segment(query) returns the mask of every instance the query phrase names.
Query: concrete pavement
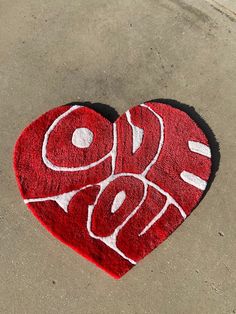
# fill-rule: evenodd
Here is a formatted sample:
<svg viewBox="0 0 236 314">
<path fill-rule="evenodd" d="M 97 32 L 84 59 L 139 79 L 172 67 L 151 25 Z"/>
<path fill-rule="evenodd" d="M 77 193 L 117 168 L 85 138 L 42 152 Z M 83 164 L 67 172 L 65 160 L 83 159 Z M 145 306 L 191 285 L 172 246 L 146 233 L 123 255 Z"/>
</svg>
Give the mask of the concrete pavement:
<svg viewBox="0 0 236 314">
<path fill-rule="evenodd" d="M 0 0 L 0 161 L 0 313 L 32 314 L 57 313 L 78 314 L 134 313 L 183 314 L 219 314 L 236 312 L 235 226 L 236 212 L 235 129 L 236 107 L 236 28 L 234 15 L 223 9 L 218 10 L 210 1 L 159 0 L 86 1 L 18 0 L 12 1 Z M 204 199 L 187 220 L 171 237 L 155 250 L 119 281 L 115 281 L 93 265 L 53 238 L 36 220 L 24 205 L 17 188 L 12 168 L 12 153 L 14 144 L 22 129 L 36 117 L 53 107 L 74 101 L 88 101 L 109 104 L 121 114 L 133 105 L 155 98 L 172 99 L 193 106 L 212 129 L 220 146 L 221 158 L 218 171 L 210 189 Z M 228 6 L 232 13 L 235 8 Z"/>
</svg>

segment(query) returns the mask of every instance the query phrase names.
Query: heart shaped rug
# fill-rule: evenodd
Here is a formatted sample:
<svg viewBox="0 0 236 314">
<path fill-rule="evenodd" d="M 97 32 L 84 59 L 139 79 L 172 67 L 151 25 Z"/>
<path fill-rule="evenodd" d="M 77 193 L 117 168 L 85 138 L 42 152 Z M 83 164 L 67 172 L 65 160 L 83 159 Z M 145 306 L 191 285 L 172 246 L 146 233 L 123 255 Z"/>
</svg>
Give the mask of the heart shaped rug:
<svg viewBox="0 0 236 314">
<path fill-rule="evenodd" d="M 21 134 L 15 146 L 14 157 L 14 168 L 20 191 L 25 203 L 40 222 L 57 238 L 117 279 L 121 277 L 169 236 L 185 219 L 197 205 L 207 185 L 211 170 L 211 153 L 207 139 L 203 132 L 185 112 L 162 103 L 149 102 L 132 108 L 112 123 L 93 110 L 81 105 L 65 105 L 49 111 L 30 124 Z"/>
</svg>

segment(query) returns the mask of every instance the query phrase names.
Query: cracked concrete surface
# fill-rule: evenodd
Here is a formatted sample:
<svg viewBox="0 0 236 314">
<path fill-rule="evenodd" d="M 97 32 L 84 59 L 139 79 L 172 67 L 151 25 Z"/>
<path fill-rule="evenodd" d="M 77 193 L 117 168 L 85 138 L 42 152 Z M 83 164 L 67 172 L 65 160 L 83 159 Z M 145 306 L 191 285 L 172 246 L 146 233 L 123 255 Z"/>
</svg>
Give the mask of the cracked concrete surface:
<svg viewBox="0 0 236 314">
<path fill-rule="evenodd" d="M 0 192 L 0 313 L 40 313 L 82 313 L 88 314 L 125 313 L 130 314 L 154 313 L 162 314 L 207 313 L 220 314 L 236 312 L 235 224 L 236 180 L 235 162 L 236 74 L 236 36 L 235 17 L 227 11 L 234 11 L 234 7 L 226 1 L 220 1 L 228 10 L 216 8 L 210 1 L 159 0 L 86 1 L 18 0 L 12 1 L 0 0 L 0 117 L 0 157 Z M 186 221 L 174 234 L 119 281 L 114 280 L 48 234 L 29 212 L 19 196 L 12 169 L 12 152 L 15 141 L 23 128 L 35 118 L 50 108 L 73 101 L 87 101 L 104 103 L 112 106 L 121 114 L 132 105 L 156 98 L 174 99 L 192 106 L 208 123 L 220 144 L 221 157 L 220 166 L 215 179 L 205 198 Z"/>
</svg>

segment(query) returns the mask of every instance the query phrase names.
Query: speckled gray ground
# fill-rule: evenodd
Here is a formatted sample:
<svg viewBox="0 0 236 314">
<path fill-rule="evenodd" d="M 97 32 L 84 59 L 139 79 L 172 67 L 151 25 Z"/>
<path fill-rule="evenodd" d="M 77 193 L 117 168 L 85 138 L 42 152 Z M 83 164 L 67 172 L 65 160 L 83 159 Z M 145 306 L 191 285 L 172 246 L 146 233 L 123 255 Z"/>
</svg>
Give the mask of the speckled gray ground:
<svg viewBox="0 0 236 314">
<path fill-rule="evenodd" d="M 236 252 L 235 248 L 236 232 L 235 224 L 236 214 L 235 128 L 236 108 L 236 37 L 235 16 L 232 10 L 228 11 L 216 6 L 214 1 L 146 0 L 87 1 L 73 0 L 66 1 L 0 0 L 0 145 L 0 185 L 0 313 L 9 314 L 80 313 L 84 314 L 129 313 L 133 314 L 152 313 L 162 314 L 205 313 L 220 314 L 236 312 Z M 77 100 L 106 103 L 112 106 L 121 114 L 132 105 L 154 98 L 171 98 L 193 106 L 212 128 L 220 144 L 221 156 L 220 168 L 206 197 L 182 226 L 163 244 L 142 261 L 120 281 L 116 281 L 60 243 L 44 230 L 23 204 L 16 185 L 11 163 L 13 146 L 21 130 L 37 116 L 55 106 Z"/>
</svg>

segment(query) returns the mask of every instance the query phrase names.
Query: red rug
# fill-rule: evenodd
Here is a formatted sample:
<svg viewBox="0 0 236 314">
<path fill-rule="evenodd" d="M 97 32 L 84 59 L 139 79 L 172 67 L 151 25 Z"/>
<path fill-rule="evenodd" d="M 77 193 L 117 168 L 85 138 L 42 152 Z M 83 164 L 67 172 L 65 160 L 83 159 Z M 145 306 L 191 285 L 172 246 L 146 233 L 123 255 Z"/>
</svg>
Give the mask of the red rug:
<svg viewBox="0 0 236 314">
<path fill-rule="evenodd" d="M 167 105 L 158 103 L 145 103 L 132 108 L 120 117 L 113 124 L 91 109 L 81 106 L 61 106 L 46 113 L 30 124 L 23 132 L 16 143 L 14 155 L 14 167 L 21 194 L 26 204 L 39 221 L 57 238 L 116 278 L 120 278 L 140 260 L 168 237 L 187 217 L 198 203 L 207 184 L 211 169 L 211 153 L 207 139 L 203 132 L 186 113 Z"/>
</svg>

